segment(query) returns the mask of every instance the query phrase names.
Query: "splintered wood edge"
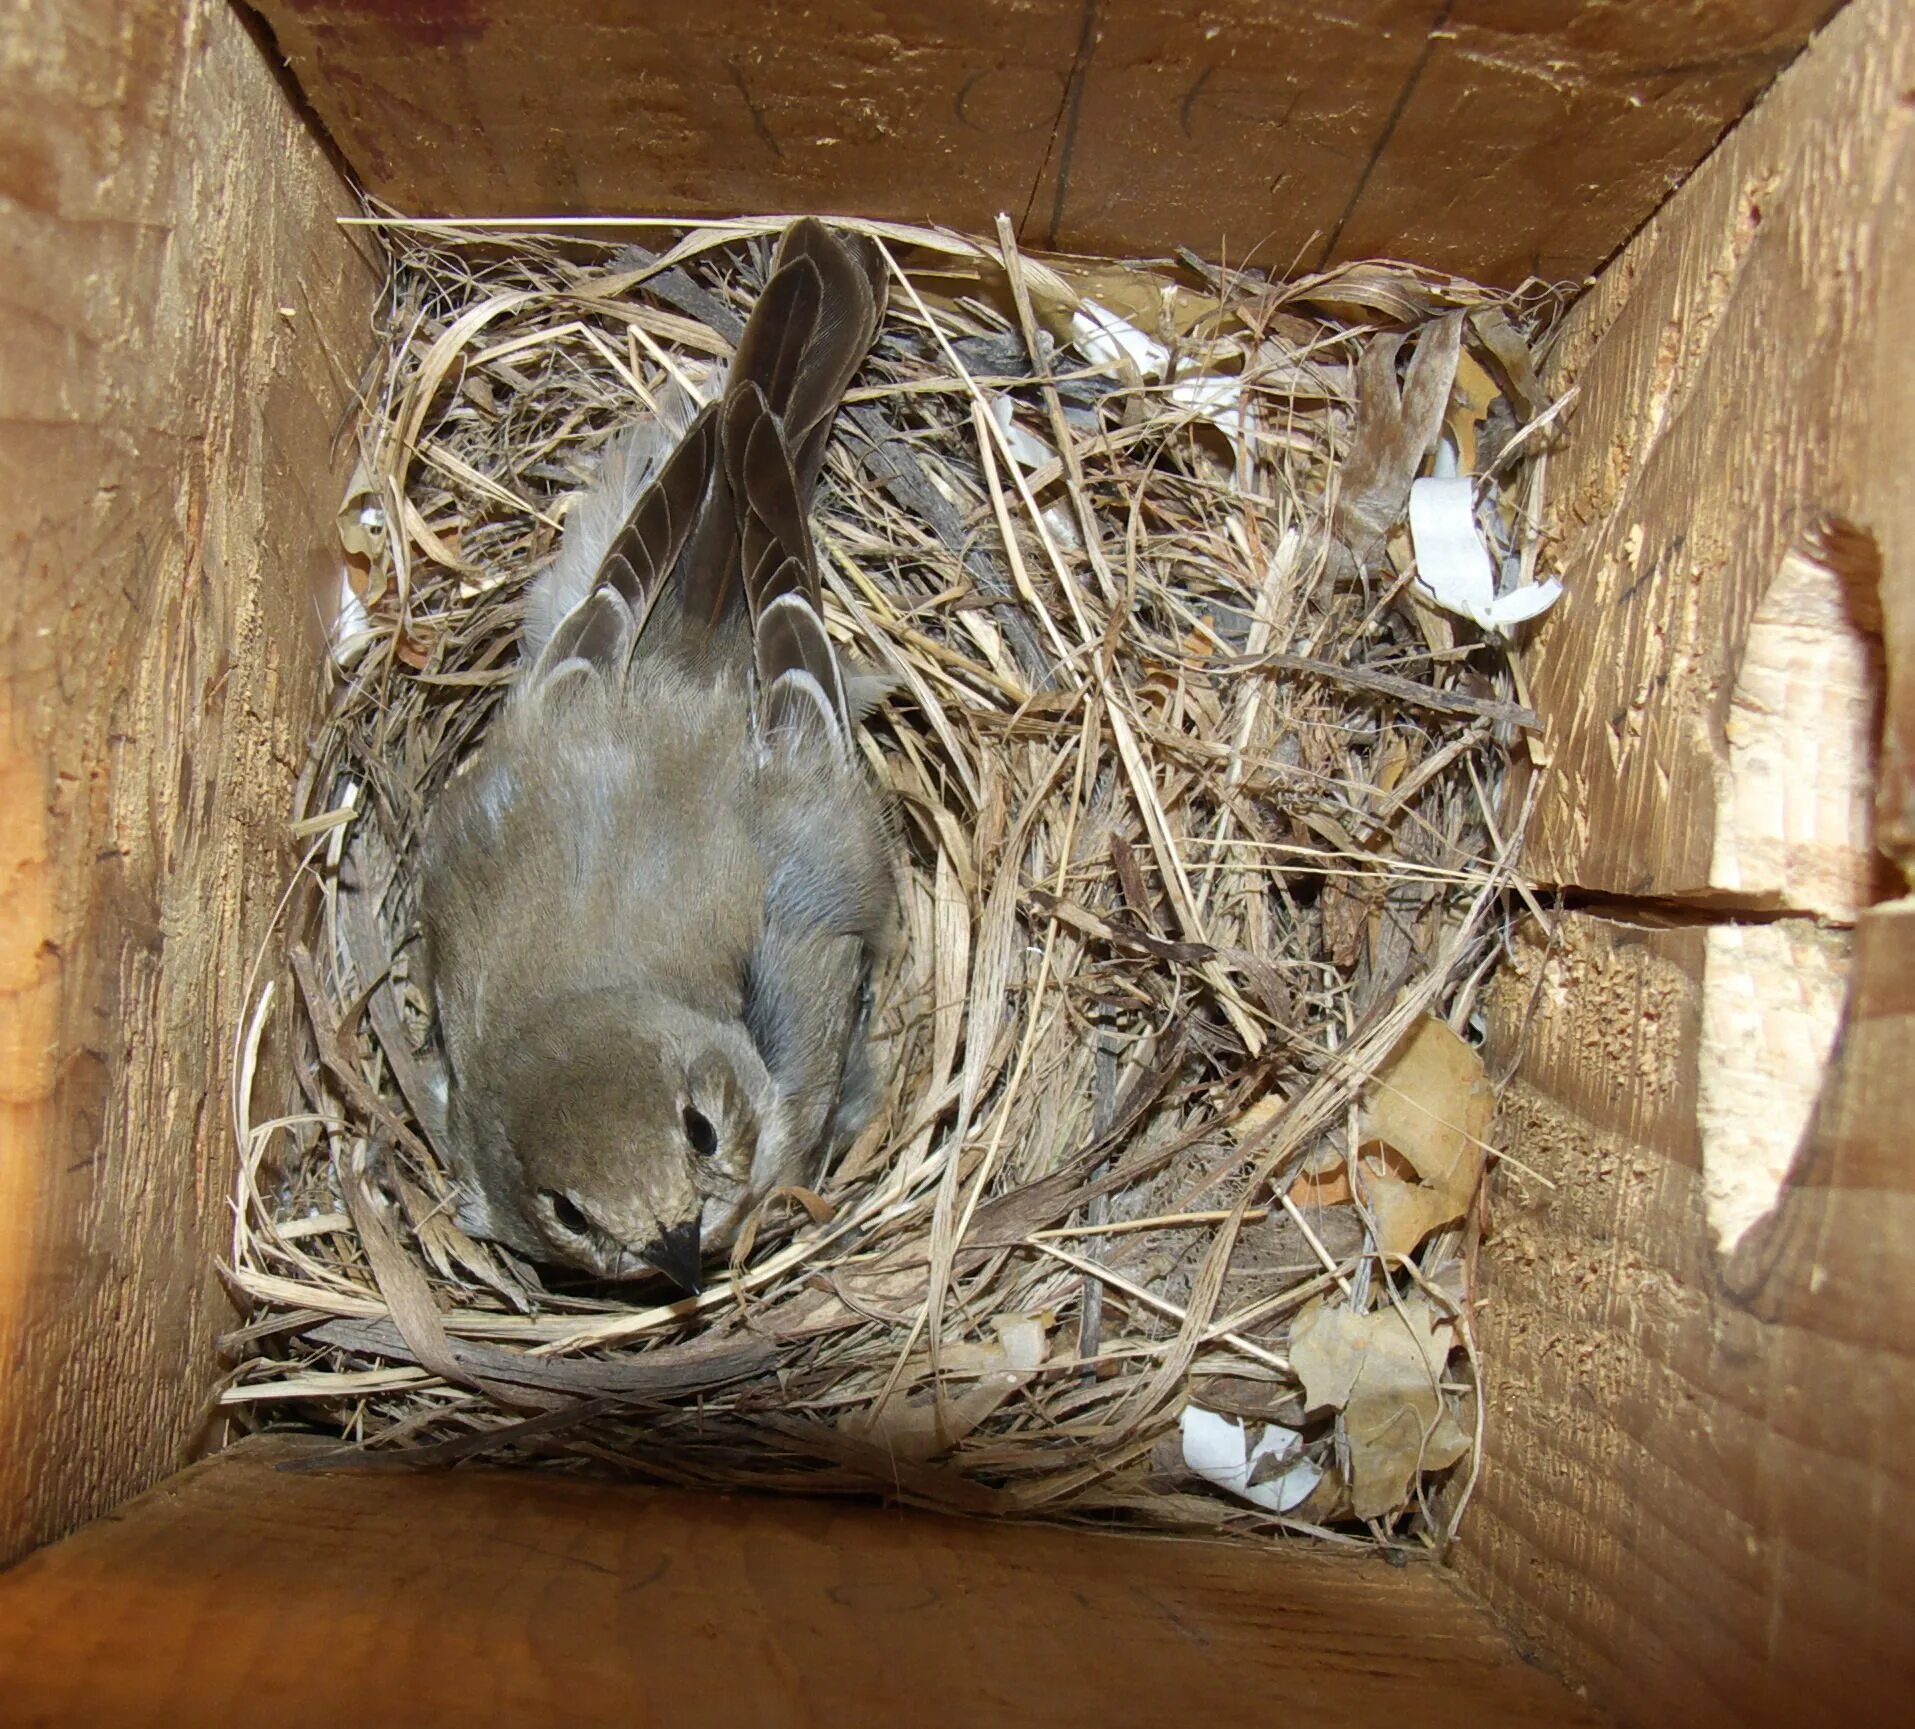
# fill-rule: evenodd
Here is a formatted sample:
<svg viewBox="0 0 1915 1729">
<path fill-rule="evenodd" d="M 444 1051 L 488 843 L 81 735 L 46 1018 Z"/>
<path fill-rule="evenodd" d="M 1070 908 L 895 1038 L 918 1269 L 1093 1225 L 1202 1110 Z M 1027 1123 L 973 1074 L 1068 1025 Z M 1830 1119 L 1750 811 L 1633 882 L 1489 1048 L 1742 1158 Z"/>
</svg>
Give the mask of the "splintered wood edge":
<svg viewBox="0 0 1915 1729">
<path fill-rule="evenodd" d="M 1595 892 L 1851 920 L 1896 887 L 1875 849 L 1911 856 L 1897 812 L 1915 812 L 1903 739 L 1915 739 L 1915 511 L 1894 429 L 1915 430 L 1915 366 L 1905 350 L 1915 291 L 1892 260 L 1915 256 L 1906 234 L 1915 212 L 1881 189 L 1909 182 L 1903 113 L 1911 50 L 1905 9 L 1870 0 L 1852 6 L 1592 288 L 1564 323 L 1546 370 L 1552 389 L 1577 388 L 1571 429 L 1552 457 L 1545 523 L 1558 545 L 1568 597 L 1536 628 L 1526 666 L 1547 755 L 1526 863 L 1537 879 Z"/>
</svg>

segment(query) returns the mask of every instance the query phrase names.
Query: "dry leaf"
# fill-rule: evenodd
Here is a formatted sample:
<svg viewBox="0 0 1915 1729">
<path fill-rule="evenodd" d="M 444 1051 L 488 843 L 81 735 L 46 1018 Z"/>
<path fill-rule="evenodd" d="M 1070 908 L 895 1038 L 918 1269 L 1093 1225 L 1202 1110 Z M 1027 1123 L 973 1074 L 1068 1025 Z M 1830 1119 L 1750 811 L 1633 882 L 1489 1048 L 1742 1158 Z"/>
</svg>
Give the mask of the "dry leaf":
<svg viewBox="0 0 1915 1729">
<path fill-rule="evenodd" d="M 1349 970 L 1362 953 L 1371 922 L 1379 903 L 1379 885 L 1366 876 L 1361 878 L 1333 877 L 1325 883 L 1320 902 L 1325 947 L 1333 963 L 1341 969 Z"/>
<path fill-rule="evenodd" d="M 1449 1320 L 1435 1313 L 1427 1298 L 1418 1295 L 1365 1316 L 1319 1302 L 1304 1311 L 1291 1328 L 1290 1359 L 1303 1382 L 1310 1409 L 1341 1408 L 1349 1444 L 1352 1510 L 1360 1518 L 1383 1518 L 1404 1506 L 1418 1472 L 1452 1466 L 1468 1448 L 1469 1437 L 1448 1409 L 1439 1385 L 1454 1339 Z"/>
<path fill-rule="evenodd" d="M 381 483 L 373 476 L 362 454 L 336 518 L 350 592 L 362 605 L 376 604 L 384 592 L 391 566 L 386 554 L 387 515 Z"/>
<path fill-rule="evenodd" d="M 1240 1144 L 1270 1126 L 1288 1107 L 1290 1100 L 1274 1088 L 1252 1102 L 1229 1128 L 1234 1140 Z"/>
<path fill-rule="evenodd" d="M 1304 1171 L 1295 1178 L 1287 1191 L 1287 1198 L 1299 1208 L 1318 1208 L 1349 1203 L 1354 1197 L 1347 1169 L 1339 1159 L 1335 1166 L 1322 1172 Z"/>
<path fill-rule="evenodd" d="M 1005 1314 L 992 1320 L 996 1340 L 958 1343 L 940 1351 L 940 1363 L 946 1375 L 977 1375 L 975 1381 L 940 1406 L 931 1388 L 911 1392 L 901 1385 L 874 1412 L 856 1412 L 842 1425 L 847 1432 L 883 1448 L 893 1457 L 918 1463 L 947 1452 L 977 1428 L 1041 1368 L 1047 1352 L 1047 1328 L 1056 1323 L 1053 1315 Z"/>
<path fill-rule="evenodd" d="M 1454 1203 L 1444 1191 L 1401 1180 L 1385 1172 L 1366 1169 L 1363 1178 L 1366 1202 L 1376 1226 L 1378 1248 L 1386 1255 L 1407 1256 L 1433 1231 L 1459 1218 L 1464 1208 Z"/>
<path fill-rule="evenodd" d="M 1380 1148 L 1397 1154 L 1417 1180 L 1408 1180 L 1369 1158 L 1362 1171 L 1365 1197 L 1378 1226 L 1379 1247 L 1387 1254 L 1409 1255 L 1429 1232 L 1463 1216 L 1480 1180 L 1494 1100 L 1477 1051 L 1439 1020 L 1427 1016 L 1419 1021 L 1377 1074 L 1361 1110 L 1360 1137 L 1366 1154 Z"/>
<path fill-rule="evenodd" d="M 385 542 L 386 524 L 382 484 L 372 474 L 363 455 L 356 466 L 338 513 L 337 526 L 342 548 L 348 556 L 376 562 Z"/>
<path fill-rule="evenodd" d="M 416 671 L 422 671 L 432 663 L 432 649 L 427 643 L 402 630 L 394 637 L 393 653 L 406 666 Z"/>
<path fill-rule="evenodd" d="M 1491 406 L 1502 393 L 1499 385 L 1470 351 L 1465 349 L 1459 357 L 1444 427 L 1457 449 L 1457 472 L 1466 476 L 1476 474 L 1478 467 L 1479 429 Z"/>
<path fill-rule="evenodd" d="M 1540 414 L 1548 404 L 1549 398 L 1536 373 L 1528 344 L 1501 307 L 1480 307 L 1472 310 L 1470 322 L 1494 361 L 1507 375 L 1509 397 L 1520 418 L 1528 419 Z"/>
<path fill-rule="evenodd" d="M 1340 266 L 1300 284 L 1279 288 L 1275 291 L 1358 323 L 1411 323 L 1431 318 L 1447 304 L 1441 281 L 1427 274 L 1418 276 L 1389 264 L 1361 261 Z"/>
<path fill-rule="evenodd" d="M 1380 795 L 1372 800 L 1373 805 L 1380 807 L 1400 783 L 1409 765 L 1410 756 L 1407 744 L 1399 733 L 1391 732 L 1378 753 L 1370 777 L 1375 794 Z"/>
</svg>

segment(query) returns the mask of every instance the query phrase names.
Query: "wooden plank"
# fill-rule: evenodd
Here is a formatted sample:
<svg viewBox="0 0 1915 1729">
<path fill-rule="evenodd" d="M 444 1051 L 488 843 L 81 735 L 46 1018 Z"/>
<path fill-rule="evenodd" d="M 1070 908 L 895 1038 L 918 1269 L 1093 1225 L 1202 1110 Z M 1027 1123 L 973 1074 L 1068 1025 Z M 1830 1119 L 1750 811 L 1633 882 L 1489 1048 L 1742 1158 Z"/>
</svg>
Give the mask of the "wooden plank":
<svg viewBox="0 0 1915 1729">
<path fill-rule="evenodd" d="M 0 1560 L 106 1509 L 180 1463 L 205 1423 L 223 1305 L 214 1266 L 229 1228 L 228 1060 L 251 965 L 286 875 L 283 817 L 323 664 L 311 638 L 316 581 L 337 582 L 330 521 L 338 493 L 330 444 L 361 358 L 372 280 L 332 225 L 345 193 L 239 21 L 222 0 L 41 0 L 9 14 L 0 66 L 0 228 L 10 265 L 0 313 L 0 845 Z"/>
<path fill-rule="evenodd" d="M 1726 1258 L 1715 1251 L 1707 1213 L 1707 1158 L 1697 1118 L 1716 926 L 1647 928 L 1573 914 L 1559 920 L 1553 956 L 1531 938 L 1496 989 L 1496 1063 L 1535 1004 L 1521 1069 L 1503 1104 L 1513 1160 L 1485 1258 L 1484 1358 L 1490 1373 L 1490 1459 L 1458 1567 L 1495 1609 L 1591 1685 L 1594 1697 L 1638 1725 L 1846 1724 L 1901 1715 L 1915 1680 L 1906 1616 L 1915 1596 L 1915 1553 L 1897 1536 L 1915 1516 L 1915 1382 L 1907 1344 L 1915 1331 L 1915 902 L 1866 912 L 1856 932 L 1845 1023 L 1812 1126 L 1775 1212 Z"/>
<path fill-rule="evenodd" d="M 272 1465 L 314 1447 L 262 1438 L 194 1468 L 126 1511 L 0 1576 L 0 1689 L 10 1721 L 41 1725 L 323 1726 L 402 1719 L 421 1728 L 560 1722 L 581 1729 L 696 1723 L 1064 1726 L 1313 1720 L 1353 1726 L 1593 1725 L 1597 1720 L 1553 1679 L 1526 1663 L 1437 1570 L 1286 1550 L 1097 1535 L 887 1511 L 871 1505 L 685 1495 L 538 1473 L 291 1474 Z"/>
<path fill-rule="evenodd" d="M 1533 645 L 1529 686 L 1548 726 L 1531 868 L 1650 925 L 1567 915 L 1548 961 L 1532 941 L 1495 991 L 1491 1059 L 1519 1068 L 1504 1103 L 1510 1153 L 1553 1189 L 1512 1169 L 1488 1251 L 1484 1355 L 1492 1376 L 1490 1464 L 1458 1567 L 1489 1601 L 1634 1723 L 1842 1723 L 1904 1714 L 1915 1676 L 1906 1628 L 1915 1564 L 1898 1533 L 1915 1513 L 1915 1383 L 1906 1342 L 1915 1332 L 1915 910 L 1883 859 L 1915 860 L 1915 499 L 1904 476 L 1915 427 L 1915 131 L 1915 14 L 1895 0 L 1855 0 L 1609 269 L 1565 327 L 1552 370 L 1581 394 L 1548 477 L 1570 594 Z M 1788 1179 L 1766 1220 L 1722 1244 L 1722 1161 L 1782 1153 Z M 1841 1009 L 1833 1056 L 1823 1068 L 1812 1029 L 1831 998 Z M 1733 924 L 1738 906 L 1818 916 Z M 1774 1117 L 1807 1107 L 1800 1138 Z"/>
<path fill-rule="evenodd" d="M 1540 632 L 1528 665 L 1548 752 L 1529 861 L 1536 873 L 1654 917 L 1685 900 L 1698 910 L 1663 926 L 1561 917 L 1553 958 L 1530 943 L 1494 994 L 1492 1060 L 1519 1064 L 1504 1112 L 1513 1166 L 1484 1259 L 1491 1457 L 1458 1568 L 1501 1613 L 1634 1724 L 1844 1723 L 1904 1714 L 1915 1672 L 1905 1629 L 1915 1562 L 1893 1536 L 1915 1512 L 1915 1381 L 1907 1345 L 1915 1325 L 1915 911 L 1883 862 L 1915 859 L 1915 505 L 1904 476 L 1915 425 L 1915 372 L 1904 334 L 1915 311 L 1915 160 L 1906 95 L 1915 85 L 1915 15 L 1891 0 L 1855 0 L 1615 263 L 1572 315 L 1552 364 L 1581 394 L 1549 478 L 1570 597 Z M 1723 1244 L 1723 1160 L 1760 1166 L 1779 1152 L 1789 1168 L 1774 1208 L 1732 1247 Z M 1809 1035 L 1832 994 L 1841 1020 L 1826 1067 Z M 1819 916 L 1735 925 L 1736 905 Z"/>
<path fill-rule="evenodd" d="M 989 230 L 1004 210 L 1031 244 L 1097 252 L 1158 252 L 1180 245 L 1277 269 L 1385 251 L 1497 282 L 1585 275 L 1620 244 L 1809 37 L 1827 0 L 1628 0 L 1578 9 L 1543 0 L 1377 0 L 1359 7 L 1188 0 L 984 0 L 963 6 L 853 3 L 772 9 L 735 0 L 556 0 L 530 9 L 511 0 L 255 0 L 317 112 L 371 190 L 415 213 L 503 214 L 839 210 Z"/>
<path fill-rule="evenodd" d="M 1555 347 L 1552 378 L 1581 392 L 1550 473 L 1550 518 L 1570 596 L 1539 629 L 1529 670 L 1550 756 L 1527 862 L 1543 879 L 1600 891 L 1817 912 L 1841 919 L 1894 888 L 1866 832 L 1878 769 L 1854 738 L 1887 730 L 1873 840 L 1906 863 L 1915 860 L 1915 493 L 1906 482 L 1915 419 L 1915 134 L 1908 125 L 1908 91 L 1915 86 L 1915 11 L 1895 0 L 1856 0 L 1584 297 Z M 1736 744 L 1773 717 L 1773 749 L 1739 762 Z"/>
<path fill-rule="evenodd" d="M 1662 924 L 1560 917 L 1553 958 L 1530 942 L 1494 992 L 1492 1060 L 1520 1064 L 1504 1102 L 1512 1168 L 1484 1259 L 1491 1457 L 1458 1568 L 1494 1607 L 1634 1724 L 1842 1723 L 1904 1711 L 1915 1673 L 1905 1627 L 1915 1563 L 1891 1534 L 1915 1514 L 1915 1382 L 1906 1345 L 1915 1323 L 1915 904 L 1879 901 L 1897 885 L 1881 856 L 1915 859 L 1915 502 L 1904 483 L 1915 390 L 1905 332 L 1915 311 L 1915 157 L 1906 104 L 1915 82 L 1915 16 L 1890 0 L 1855 0 L 1628 248 L 1570 317 L 1552 368 L 1581 394 L 1549 478 L 1570 598 L 1540 631 L 1528 664 L 1548 750 L 1529 861 L 1536 873 Z M 1769 1215 L 1735 1240 L 1751 1209 L 1723 1206 L 1725 1160 L 1749 1175 L 1779 1153 L 1788 1177 Z M 1811 1029 L 1833 1000 L 1841 1022 L 1825 1067 Z M 1818 915 L 1736 925 L 1736 906 Z"/>
</svg>

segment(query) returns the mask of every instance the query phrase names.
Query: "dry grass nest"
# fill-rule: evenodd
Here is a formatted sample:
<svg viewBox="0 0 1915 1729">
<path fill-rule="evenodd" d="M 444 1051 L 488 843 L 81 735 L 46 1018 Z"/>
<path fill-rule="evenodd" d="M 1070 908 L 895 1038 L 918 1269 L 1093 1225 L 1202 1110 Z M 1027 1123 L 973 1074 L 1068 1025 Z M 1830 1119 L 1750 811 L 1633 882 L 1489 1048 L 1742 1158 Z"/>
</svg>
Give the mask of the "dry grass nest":
<svg viewBox="0 0 1915 1729">
<path fill-rule="evenodd" d="M 542 1459 L 680 1484 L 873 1494 L 966 1510 L 1426 1546 L 1452 1534 L 1481 1452 L 1471 1288 L 1494 1091 L 1475 1048 L 1478 996 L 1514 914 L 1525 706 L 1509 645 L 1430 601 L 1405 521 L 1412 480 L 1440 463 L 1475 477 L 1479 531 L 1507 590 L 1535 581 L 1548 422 L 1534 346 L 1559 301 L 1539 288 L 1507 295 L 1406 266 L 1366 263 L 1287 283 L 1186 258 L 1146 265 L 1022 257 L 1013 242 L 869 223 L 895 267 L 888 322 L 839 419 L 816 514 L 830 625 L 897 684 L 862 745 L 899 812 L 904 943 L 879 1005 L 889 1091 L 870 1130 L 809 1189 L 773 1195 L 702 1298 L 665 1304 L 650 1287 L 567 1282 L 457 1228 L 451 1184 L 412 1111 L 431 1011 L 409 979 L 410 871 L 423 814 L 513 678 L 521 601 L 602 445 L 671 379 L 709 395 L 764 273 L 775 220 L 540 233 L 373 218 L 390 274 L 341 525 L 346 582 L 332 649 L 336 690 L 294 813 L 305 859 L 280 928 L 289 961 L 239 1033 L 241 1174 L 230 1276 L 247 1309 L 224 1399 L 244 1420 L 325 1426 L 353 1457 Z"/>
</svg>

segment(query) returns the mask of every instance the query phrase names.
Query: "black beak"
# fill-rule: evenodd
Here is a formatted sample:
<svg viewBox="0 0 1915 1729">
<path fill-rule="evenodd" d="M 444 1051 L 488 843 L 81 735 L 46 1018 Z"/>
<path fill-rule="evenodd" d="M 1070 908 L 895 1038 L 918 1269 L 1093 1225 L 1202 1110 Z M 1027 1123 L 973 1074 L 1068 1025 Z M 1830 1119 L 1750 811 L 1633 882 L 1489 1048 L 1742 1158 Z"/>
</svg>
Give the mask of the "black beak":
<svg viewBox="0 0 1915 1729">
<path fill-rule="evenodd" d="M 638 1252 L 642 1259 L 689 1295 L 697 1296 L 702 1288 L 702 1261 L 700 1225 L 694 1220 L 663 1232 L 659 1238 Z"/>
</svg>

